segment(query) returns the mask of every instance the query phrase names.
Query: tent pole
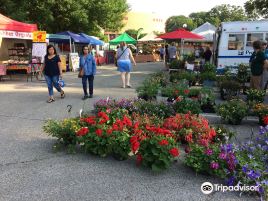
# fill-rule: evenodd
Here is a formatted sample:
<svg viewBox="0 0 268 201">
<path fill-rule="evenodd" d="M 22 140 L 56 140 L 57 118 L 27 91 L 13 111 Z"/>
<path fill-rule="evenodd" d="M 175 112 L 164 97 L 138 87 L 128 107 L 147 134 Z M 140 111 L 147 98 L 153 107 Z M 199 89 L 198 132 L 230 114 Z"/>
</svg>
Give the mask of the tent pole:
<svg viewBox="0 0 268 201">
<path fill-rule="evenodd" d="M 70 51 L 72 54 L 72 47 L 71 42 L 71 38 L 69 38 Z"/>
</svg>

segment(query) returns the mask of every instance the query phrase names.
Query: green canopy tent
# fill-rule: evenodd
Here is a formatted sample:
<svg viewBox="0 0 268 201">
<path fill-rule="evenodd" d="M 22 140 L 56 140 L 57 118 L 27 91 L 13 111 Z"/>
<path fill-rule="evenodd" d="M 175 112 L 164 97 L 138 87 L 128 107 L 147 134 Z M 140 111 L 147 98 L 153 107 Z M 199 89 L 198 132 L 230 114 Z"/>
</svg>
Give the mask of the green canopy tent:
<svg viewBox="0 0 268 201">
<path fill-rule="evenodd" d="M 126 33 L 124 33 L 122 34 L 109 42 L 110 45 L 117 45 L 121 43 L 122 42 L 126 42 L 128 44 L 136 44 L 137 42 L 137 41 Z"/>
</svg>

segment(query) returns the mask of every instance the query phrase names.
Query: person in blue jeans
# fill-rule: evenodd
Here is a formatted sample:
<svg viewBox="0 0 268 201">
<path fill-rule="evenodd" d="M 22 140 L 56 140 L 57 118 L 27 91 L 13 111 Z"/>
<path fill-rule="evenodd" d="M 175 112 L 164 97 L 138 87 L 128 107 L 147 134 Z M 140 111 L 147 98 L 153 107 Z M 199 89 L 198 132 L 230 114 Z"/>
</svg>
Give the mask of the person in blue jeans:
<svg viewBox="0 0 268 201">
<path fill-rule="evenodd" d="M 44 76 L 46 80 L 48 88 L 49 95 L 49 99 L 46 101 L 49 103 L 51 103 L 55 101 L 54 97 L 53 96 L 53 86 L 55 87 L 58 92 L 60 92 L 62 98 L 66 97 L 64 92 L 60 86 L 58 82 L 60 76 L 62 79 L 62 71 L 60 65 L 61 60 L 57 54 L 55 47 L 52 45 L 48 45 L 47 48 L 47 53 L 44 59 L 44 64 L 42 68 L 42 72 L 44 72 Z"/>
<path fill-rule="evenodd" d="M 96 62 L 94 57 L 90 52 L 90 50 L 88 46 L 83 46 L 82 50 L 82 54 L 80 57 L 80 59 L 79 70 L 83 69 L 84 75 L 83 73 L 82 82 L 84 94 L 84 96 L 82 99 L 84 100 L 88 98 L 93 98 L 93 86 L 94 76 L 96 73 Z M 87 81 L 89 84 L 89 95 L 88 97 L 87 86 Z"/>
</svg>

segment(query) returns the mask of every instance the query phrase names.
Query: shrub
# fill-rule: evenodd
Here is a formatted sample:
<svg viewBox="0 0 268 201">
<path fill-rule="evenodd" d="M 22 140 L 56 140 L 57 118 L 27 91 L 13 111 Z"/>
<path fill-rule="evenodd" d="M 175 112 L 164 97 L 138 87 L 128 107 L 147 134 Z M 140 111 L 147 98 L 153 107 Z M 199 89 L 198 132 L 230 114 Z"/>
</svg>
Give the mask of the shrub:
<svg viewBox="0 0 268 201">
<path fill-rule="evenodd" d="M 266 93 L 264 90 L 250 89 L 246 91 L 247 97 L 247 101 L 250 103 L 262 103 L 264 100 Z"/>
<path fill-rule="evenodd" d="M 221 118 L 231 124 L 237 125 L 241 123 L 242 119 L 248 114 L 248 108 L 247 104 L 243 101 L 239 99 L 235 99 L 231 100 L 218 106 L 216 110 L 217 114 L 221 116 Z"/>
<path fill-rule="evenodd" d="M 181 113 L 185 114 L 191 112 L 193 114 L 197 114 L 201 113 L 201 107 L 198 101 L 186 98 L 180 97 L 178 97 L 175 102 L 173 106 L 176 113 Z"/>
</svg>

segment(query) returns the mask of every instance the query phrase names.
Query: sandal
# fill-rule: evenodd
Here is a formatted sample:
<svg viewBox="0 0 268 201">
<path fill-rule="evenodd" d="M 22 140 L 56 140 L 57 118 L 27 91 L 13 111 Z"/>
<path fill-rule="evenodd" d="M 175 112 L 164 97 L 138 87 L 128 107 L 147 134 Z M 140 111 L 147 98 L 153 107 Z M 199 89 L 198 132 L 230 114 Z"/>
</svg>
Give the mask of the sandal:
<svg viewBox="0 0 268 201">
<path fill-rule="evenodd" d="M 53 98 L 51 98 L 47 100 L 47 103 L 51 103 L 55 101 Z"/>
<path fill-rule="evenodd" d="M 64 91 L 62 91 L 61 96 L 62 99 L 65 98 L 65 94 Z"/>
</svg>

